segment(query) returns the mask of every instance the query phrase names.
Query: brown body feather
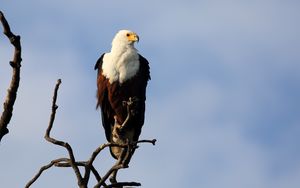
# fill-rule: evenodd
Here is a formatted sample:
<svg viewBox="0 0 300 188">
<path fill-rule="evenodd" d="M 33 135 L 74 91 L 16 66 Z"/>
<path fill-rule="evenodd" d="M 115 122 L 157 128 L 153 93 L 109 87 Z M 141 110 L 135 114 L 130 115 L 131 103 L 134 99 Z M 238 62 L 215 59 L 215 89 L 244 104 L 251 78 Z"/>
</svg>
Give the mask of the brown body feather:
<svg viewBox="0 0 300 188">
<path fill-rule="evenodd" d="M 127 116 L 127 107 L 123 105 L 123 101 L 127 101 L 131 97 L 136 97 L 138 100 L 134 106 L 136 114 L 130 118 L 130 120 L 127 125 L 128 129 L 131 133 L 133 138 L 128 138 L 132 141 L 137 141 L 141 132 L 142 127 L 144 123 L 145 106 L 146 94 L 146 89 L 147 83 L 150 78 L 149 64 L 147 60 L 139 54 L 139 60 L 140 64 L 138 72 L 131 78 L 121 84 L 117 81 L 110 83 L 108 79 L 102 74 L 102 66 L 104 54 L 98 59 L 94 69 L 98 69 L 97 86 L 97 100 L 98 98 L 97 107 L 101 108 L 102 123 L 105 131 L 106 138 L 110 143 L 112 140 L 112 131 L 115 124 L 114 116 L 116 116 L 117 122 L 118 124 L 122 124 L 125 120 Z"/>
</svg>

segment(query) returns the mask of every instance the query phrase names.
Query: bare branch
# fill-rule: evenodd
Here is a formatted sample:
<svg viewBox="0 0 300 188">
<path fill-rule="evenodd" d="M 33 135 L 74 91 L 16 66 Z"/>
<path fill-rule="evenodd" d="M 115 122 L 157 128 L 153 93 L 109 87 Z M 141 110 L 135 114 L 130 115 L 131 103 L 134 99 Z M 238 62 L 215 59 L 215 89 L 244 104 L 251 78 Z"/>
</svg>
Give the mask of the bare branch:
<svg viewBox="0 0 300 188">
<path fill-rule="evenodd" d="M 151 140 L 141 140 L 137 141 L 134 143 L 132 144 L 145 143 L 152 143 L 150 144 L 155 145 L 157 140 L 155 139 Z"/>
<path fill-rule="evenodd" d="M 29 188 L 40 176 L 43 172 L 44 171 L 50 168 L 54 165 L 57 165 L 57 163 L 61 163 L 59 162 L 70 160 L 65 158 L 61 158 L 59 159 L 53 160 L 48 164 L 44 166 L 42 166 L 37 174 L 26 184 L 25 188 Z"/>
<path fill-rule="evenodd" d="M 107 188 L 121 187 L 126 186 L 141 186 L 141 184 L 136 182 L 117 182 L 119 183 L 114 183 L 112 184 L 107 186 Z"/>
<path fill-rule="evenodd" d="M 75 163 L 75 159 L 73 151 L 70 145 L 66 142 L 60 141 L 50 137 L 50 133 L 52 129 L 55 118 L 57 108 L 59 107 L 56 105 L 57 95 L 58 90 L 61 83 L 61 79 L 58 79 L 57 83 L 55 87 L 54 92 L 52 104 L 52 113 L 51 113 L 49 125 L 46 131 L 46 133 L 44 137 L 46 140 L 56 145 L 62 146 L 63 147 L 67 149 L 70 159 L 70 164 L 74 171 L 78 181 L 78 185 L 81 186 L 82 184 L 83 179 L 81 175 L 78 167 Z"/>
<path fill-rule="evenodd" d="M 101 181 L 100 181 L 93 187 L 96 188 L 101 188 L 99 187 L 105 183 L 105 182 L 113 172 L 123 168 L 127 168 L 122 164 L 116 164 L 102 177 Z"/>
<path fill-rule="evenodd" d="M 98 147 L 92 154 L 90 158 L 87 162 L 85 167 L 85 171 L 84 178 L 83 178 L 85 182 L 88 182 L 90 175 L 90 171 L 92 170 L 98 182 L 101 181 L 100 175 L 99 178 L 97 178 L 94 171 L 93 170 L 93 165 L 92 165 L 97 156 L 102 150 L 111 145 L 110 143 L 106 143 L 108 144 L 104 144 Z M 96 170 L 95 168 L 94 170 Z"/>
<path fill-rule="evenodd" d="M 10 27 L 3 13 L 0 10 L 0 20 L 3 26 L 5 36 L 6 35 L 7 36 L 11 43 L 14 47 L 14 52 L 13 61 L 10 61 L 10 64 L 13 69 L 12 77 L 8 91 L 3 107 L 4 109 L 0 118 L 0 143 L 4 135 L 6 135 L 9 131 L 7 127 L 10 121 L 12 116 L 13 108 L 17 95 L 18 87 L 19 87 L 20 75 L 20 70 L 22 58 L 21 57 L 21 51 L 20 36 L 16 35 L 15 35 L 11 32 Z"/>
<path fill-rule="evenodd" d="M 55 87 L 53 96 L 52 105 L 52 109 L 49 124 L 45 134 L 45 139 L 51 143 L 65 148 L 68 152 L 70 158 L 60 158 L 52 161 L 48 164 L 40 168 L 39 172 L 28 182 L 25 188 L 29 188 L 40 176 L 44 171 L 54 166 L 57 167 L 72 167 L 77 179 L 79 188 L 87 188 L 91 172 L 93 173 L 98 183 L 95 186 L 95 188 L 105 187 L 112 187 L 135 186 L 139 186 L 142 184 L 135 182 L 118 182 L 114 181 L 109 185 L 106 184 L 106 180 L 113 174 L 114 179 L 118 170 L 124 168 L 128 168 L 128 164 L 129 160 L 137 146 L 138 143 L 151 143 L 154 145 L 156 141 L 155 139 L 151 140 L 142 140 L 130 143 L 123 144 L 111 143 L 102 144 L 97 148 L 94 151 L 91 155 L 88 161 L 76 161 L 72 148 L 67 142 L 61 141 L 51 137 L 50 134 L 53 127 L 54 122 L 56 114 L 58 107 L 56 103 L 58 90 L 62 80 L 59 79 Z M 111 167 L 105 175 L 101 178 L 98 172 L 93 165 L 93 163 L 100 152 L 108 147 L 117 147 L 124 148 L 122 151 L 121 156 L 118 160 L 115 165 Z M 85 172 L 83 177 L 78 167 L 84 167 Z"/>
</svg>

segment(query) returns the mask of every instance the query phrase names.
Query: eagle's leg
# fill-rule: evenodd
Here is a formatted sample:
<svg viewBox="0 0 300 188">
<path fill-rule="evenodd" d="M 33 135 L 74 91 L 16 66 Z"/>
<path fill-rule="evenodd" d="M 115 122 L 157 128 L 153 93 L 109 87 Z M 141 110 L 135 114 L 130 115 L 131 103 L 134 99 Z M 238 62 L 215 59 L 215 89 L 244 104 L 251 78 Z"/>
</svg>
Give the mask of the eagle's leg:
<svg viewBox="0 0 300 188">
<path fill-rule="evenodd" d="M 124 144 L 124 139 L 122 135 L 124 135 L 121 132 L 121 128 L 122 128 L 120 124 L 118 124 L 117 119 L 117 118 L 118 117 L 114 116 L 115 121 L 114 125 L 112 129 L 112 142 L 118 144 Z M 122 153 L 122 148 L 117 146 L 113 146 L 112 148 L 111 146 L 111 150 L 113 154 L 114 154 L 117 159 L 119 159 Z"/>
<path fill-rule="evenodd" d="M 125 161 L 128 157 L 128 153 L 130 152 L 130 144 L 128 144 L 128 140 L 123 144 L 127 144 L 127 148 L 125 148 L 121 149 L 120 156 L 119 154 L 118 159 L 115 165 L 122 165 L 124 169 L 128 167 L 128 163 L 125 163 Z M 111 175 L 109 179 L 111 183 L 117 183 L 117 179 L 116 178 L 118 171 L 119 170 L 114 170 Z M 120 188 L 122 188 L 121 186 Z"/>
</svg>

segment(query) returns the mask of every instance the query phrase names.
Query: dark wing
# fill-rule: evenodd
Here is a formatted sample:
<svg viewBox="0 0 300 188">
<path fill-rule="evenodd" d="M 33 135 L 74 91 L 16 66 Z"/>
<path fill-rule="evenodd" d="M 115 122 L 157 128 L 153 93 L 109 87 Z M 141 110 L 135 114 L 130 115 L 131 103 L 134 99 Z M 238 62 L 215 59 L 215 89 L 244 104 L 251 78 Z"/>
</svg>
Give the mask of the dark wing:
<svg viewBox="0 0 300 188">
<path fill-rule="evenodd" d="M 144 82 L 146 82 L 146 86 L 149 79 L 150 80 L 151 80 L 150 71 L 149 63 L 146 58 L 145 58 L 141 55 L 139 53 L 139 57 L 141 69 L 141 73 L 143 74 Z"/>
<path fill-rule="evenodd" d="M 134 140 L 138 140 L 140 133 L 141 135 L 141 130 L 144 123 L 145 113 L 146 90 L 147 85 L 149 80 L 151 79 L 150 74 L 150 70 L 149 63 L 146 58 L 139 54 L 140 68 L 137 75 L 136 76 L 136 80 L 134 81 L 137 85 L 138 89 L 133 95 L 134 96 L 136 96 L 139 100 L 137 104 L 136 109 L 137 113 L 133 120 L 133 124 L 135 128 L 135 130 L 133 138 Z"/>
<path fill-rule="evenodd" d="M 101 109 L 102 124 L 104 128 L 105 132 L 106 138 L 108 141 L 111 141 L 111 128 L 114 124 L 114 113 L 109 102 L 108 95 L 108 81 L 102 74 L 102 68 L 103 58 L 105 54 L 101 54 L 103 55 L 97 61 L 94 70 L 98 69 L 97 84 L 97 100 L 98 98 L 97 104 L 97 108 L 100 107 Z"/>
<path fill-rule="evenodd" d="M 127 110 L 126 106 L 122 105 L 122 101 L 128 101 L 129 97 L 133 97 L 139 99 L 134 105 L 134 111 L 137 113 L 132 117 L 128 123 L 128 127 L 135 131 L 132 139 L 137 140 L 141 132 L 142 127 L 144 123 L 145 108 L 146 94 L 146 89 L 148 81 L 150 77 L 149 63 L 143 56 L 139 55 L 140 66 L 139 70 L 136 75 L 132 78 L 121 84 L 115 83 L 109 85 L 108 92 L 110 103 L 115 113 L 119 125 L 123 123 L 127 116 Z"/>
</svg>

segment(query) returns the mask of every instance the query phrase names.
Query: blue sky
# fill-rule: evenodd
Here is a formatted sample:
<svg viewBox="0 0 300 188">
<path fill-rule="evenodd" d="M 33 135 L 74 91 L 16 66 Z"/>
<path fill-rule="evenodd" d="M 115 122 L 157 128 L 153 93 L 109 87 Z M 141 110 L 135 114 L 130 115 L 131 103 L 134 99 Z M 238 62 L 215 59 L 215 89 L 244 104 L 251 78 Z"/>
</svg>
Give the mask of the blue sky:
<svg viewBox="0 0 300 188">
<path fill-rule="evenodd" d="M 120 180 L 140 181 L 145 188 L 153 187 L 258 188 L 297 188 L 300 184 L 300 102 L 299 98 L 300 94 L 300 25 L 300 2 L 292 0 L 263 0 L 245 1 L 239 0 L 167 1 L 122 1 L 116 0 L 108 1 L 90 0 L 85 2 L 73 0 L 57 1 L 39 1 L 35 0 L 21 1 L 1 1 L 0 8 L 5 14 L 14 32 L 22 37 L 23 56 L 21 81 L 13 118 L 9 126 L 10 132 L 1 142 L 0 155 L 0 179 L 2 187 L 23 187 L 41 166 L 53 159 L 68 155 L 65 150 L 48 143 L 43 138 L 49 120 L 52 92 L 57 79 L 62 78 L 62 84 L 59 93 L 57 118 L 54 125 L 53 136 L 69 142 L 73 146 L 77 160 L 85 160 L 98 145 L 106 142 L 100 121 L 100 112 L 95 110 L 96 98 L 95 72 L 93 68 L 95 62 L 102 53 L 110 50 L 110 43 L 116 32 L 121 29 L 131 29 L 139 34 L 141 40 L 136 46 L 139 50 L 150 62 L 152 79 L 148 85 L 146 119 L 141 138 L 146 139 L 158 138 L 157 146 L 144 145 L 137 150 L 129 169 L 120 172 Z M 46 171 L 33 187 L 76 187 L 75 177 L 71 169 L 53 169 Z M 12 56 L 12 48 L 4 36 L 0 34 L 0 101 L 4 101 L 11 74 L 11 70 L 8 63 Z M 96 165 L 103 174 L 114 163 L 107 150 L 96 160 Z"/>
</svg>

